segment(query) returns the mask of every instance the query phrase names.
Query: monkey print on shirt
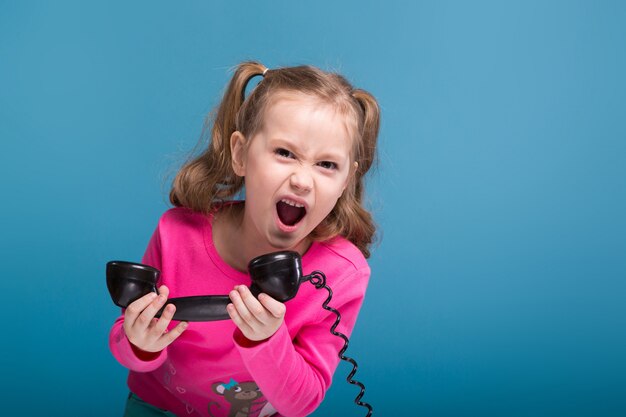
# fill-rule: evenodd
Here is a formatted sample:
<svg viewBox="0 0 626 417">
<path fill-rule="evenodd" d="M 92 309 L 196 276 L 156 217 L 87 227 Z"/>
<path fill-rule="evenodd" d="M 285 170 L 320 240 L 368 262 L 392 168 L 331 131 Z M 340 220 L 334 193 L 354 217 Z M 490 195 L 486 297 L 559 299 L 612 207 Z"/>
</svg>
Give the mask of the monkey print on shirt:
<svg viewBox="0 0 626 417">
<path fill-rule="evenodd" d="M 217 382 L 212 385 L 212 389 L 214 393 L 223 397 L 229 404 L 230 409 L 227 417 L 261 417 L 273 414 L 275 411 L 265 398 L 256 383 L 253 381 L 239 383 L 232 378 L 228 384 L 221 382 Z M 221 405 L 216 401 L 211 401 L 208 406 L 208 411 L 210 416 L 215 417 L 210 408 L 214 406 L 221 409 Z"/>
</svg>

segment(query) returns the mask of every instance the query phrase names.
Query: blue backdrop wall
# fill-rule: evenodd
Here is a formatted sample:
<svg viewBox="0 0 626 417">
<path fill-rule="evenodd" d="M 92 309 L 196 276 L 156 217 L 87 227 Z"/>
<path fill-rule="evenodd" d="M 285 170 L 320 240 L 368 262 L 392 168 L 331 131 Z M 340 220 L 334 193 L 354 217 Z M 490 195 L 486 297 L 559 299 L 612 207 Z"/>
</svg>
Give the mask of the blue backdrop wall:
<svg viewBox="0 0 626 417">
<path fill-rule="evenodd" d="M 121 415 L 126 393 L 125 371 L 108 352 L 107 334 L 117 312 L 105 289 L 104 264 L 112 258 L 139 260 L 161 213 L 166 209 L 169 180 L 198 139 L 205 114 L 216 104 L 235 64 L 254 58 L 271 67 L 306 63 L 341 72 L 379 99 L 383 113 L 379 166 L 369 182 L 369 204 L 383 232 L 371 260 L 373 278 L 348 351 L 361 363 L 357 377 L 367 384 L 366 397 L 378 416 L 626 416 L 626 119 L 624 110 L 626 95 L 626 7 L 623 2 L 540 1 L 412 2 L 323 1 L 309 2 L 273 1 L 91 2 L 65 0 L 53 2 L 0 2 L 0 176 L 2 184 L 0 227 L 3 326 L 0 362 L 3 415 Z M 350 368 L 341 366 L 317 416 L 365 414 L 351 402 L 357 391 L 342 380 Z"/>
</svg>

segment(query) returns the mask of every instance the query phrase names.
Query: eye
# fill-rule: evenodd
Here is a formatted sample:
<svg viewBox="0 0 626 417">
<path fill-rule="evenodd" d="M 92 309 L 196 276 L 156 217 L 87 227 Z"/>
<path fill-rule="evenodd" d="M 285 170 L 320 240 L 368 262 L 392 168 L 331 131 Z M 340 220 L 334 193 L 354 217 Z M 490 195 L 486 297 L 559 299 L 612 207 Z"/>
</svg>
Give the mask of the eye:
<svg viewBox="0 0 626 417">
<path fill-rule="evenodd" d="M 281 157 L 288 158 L 292 158 L 295 156 L 291 152 L 283 148 L 276 148 L 274 151 L 275 154 Z"/>
<path fill-rule="evenodd" d="M 338 167 L 339 166 L 335 163 L 330 161 L 322 161 L 317 164 L 321 167 L 328 170 L 336 170 Z"/>
</svg>

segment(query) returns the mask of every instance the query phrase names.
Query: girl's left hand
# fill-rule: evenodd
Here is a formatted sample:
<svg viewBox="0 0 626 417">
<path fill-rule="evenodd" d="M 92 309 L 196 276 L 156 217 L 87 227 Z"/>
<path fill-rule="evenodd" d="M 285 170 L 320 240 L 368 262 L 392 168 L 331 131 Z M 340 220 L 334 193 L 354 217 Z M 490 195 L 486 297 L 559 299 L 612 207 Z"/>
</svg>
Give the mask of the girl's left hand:
<svg viewBox="0 0 626 417">
<path fill-rule="evenodd" d="M 246 338 L 252 341 L 259 341 L 267 339 L 275 333 L 284 321 L 286 309 L 284 304 L 263 293 L 259 294 L 258 299 L 253 296 L 248 287 L 244 285 L 238 285 L 229 294 L 232 303 L 227 305 L 227 311 L 233 321 L 241 331 Z"/>
</svg>

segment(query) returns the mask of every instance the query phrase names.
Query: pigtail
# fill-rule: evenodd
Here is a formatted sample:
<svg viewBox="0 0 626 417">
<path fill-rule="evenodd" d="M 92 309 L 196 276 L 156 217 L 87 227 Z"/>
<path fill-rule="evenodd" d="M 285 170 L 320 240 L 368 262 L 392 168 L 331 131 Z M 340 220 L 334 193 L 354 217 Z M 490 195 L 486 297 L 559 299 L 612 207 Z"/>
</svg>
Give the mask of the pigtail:
<svg viewBox="0 0 626 417">
<path fill-rule="evenodd" d="M 197 157 L 184 165 L 175 177 L 170 194 L 170 202 L 175 206 L 184 206 L 196 211 L 208 213 L 211 209 L 213 203 L 233 196 L 240 190 L 243 184 L 243 178 L 237 176 L 233 171 L 231 163 L 230 140 L 232 133 L 241 128 L 238 121 L 245 98 L 245 92 L 246 86 L 251 78 L 257 75 L 263 75 L 267 68 L 258 62 L 245 62 L 238 65 L 227 87 L 222 100 L 215 113 L 215 118 L 212 124 L 210 143 L 207 150 Z M 211 125 L 211 120 L 206 120 L 203 132 Z"/>
<path fill-rule="evenodd" d="M 362 139 L 359 144 L 356 157 L 359 164 L 359 173 L 361 178 L 369 170 L 376 159 L 377 140 L 380 126 L 380 109 L 376 100 L 371 94 L 364 90 L 359 89 L 355 89 L 352 94 L 359 104 L 363 112 L 363 118 L 361 122 L 361 135 Z"/>
</svg>

